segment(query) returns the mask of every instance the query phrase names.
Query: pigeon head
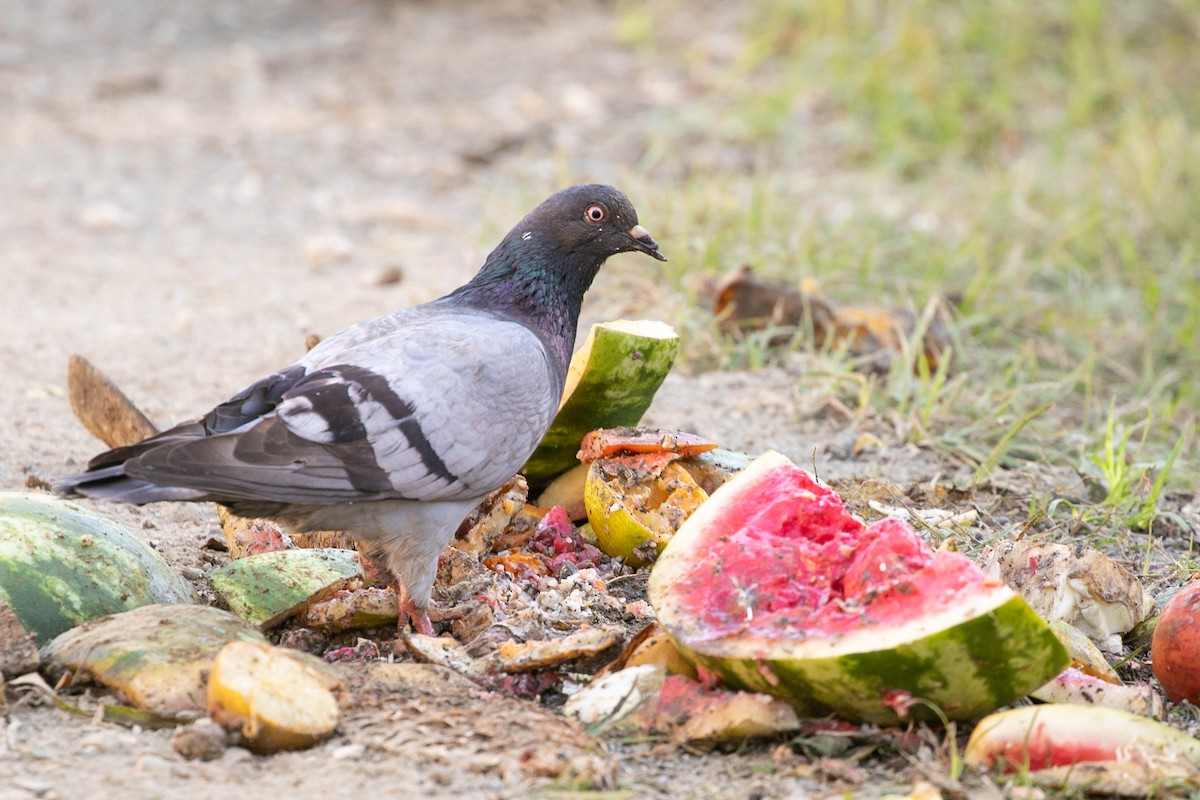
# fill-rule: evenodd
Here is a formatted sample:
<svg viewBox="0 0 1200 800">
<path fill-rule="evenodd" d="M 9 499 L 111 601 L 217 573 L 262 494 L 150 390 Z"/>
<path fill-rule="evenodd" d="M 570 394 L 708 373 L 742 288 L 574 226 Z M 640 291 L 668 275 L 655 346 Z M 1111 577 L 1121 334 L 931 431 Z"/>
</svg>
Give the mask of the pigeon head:
<svg viewBox="0 0 1200 800">
<path fill-rule="evenodd" d="M 645 253 L 661 261 L 668 259 L 659 252 L 658 245 L 648 231 L 639 224 L 637 212 L 625 194 L 611 186 L 599 184 L 585 184 L 564 189 L 553 195 L 532 211 L 512 232 L 528 242 L 540 236 L 564 252 L 603 260 L 618 253 L 635 251 Z"/>
<path fill-rule="evenodd" d="M 588 184 L 566 188 L 547 198 L 510 231 L 488 257 L 478 274 L 467 284 L 439 301 L 521 322 L 543 338 L 565 374 L 575 337 L 583 296 L 607 258 L 623 252 L 641 252 L 666 262 L 651 234 L 639 224 L 636 211 L 625 194 L 608 185 Z"/>
<path fill-rule="evenodd" d="M 651 234 L 638 223 L 638 214 L 625 194 L 608 185 L 588 184 L 566 188 L 550 196 L 516 225 L 492 252 L 475 278 L 445 299 L 451 302 L 505 314 L 557 332 L 569 329 L 572 340 L 583 295 L 608 257 L 624 252 L 641 252 L 666 262 Z"/>
</svg>

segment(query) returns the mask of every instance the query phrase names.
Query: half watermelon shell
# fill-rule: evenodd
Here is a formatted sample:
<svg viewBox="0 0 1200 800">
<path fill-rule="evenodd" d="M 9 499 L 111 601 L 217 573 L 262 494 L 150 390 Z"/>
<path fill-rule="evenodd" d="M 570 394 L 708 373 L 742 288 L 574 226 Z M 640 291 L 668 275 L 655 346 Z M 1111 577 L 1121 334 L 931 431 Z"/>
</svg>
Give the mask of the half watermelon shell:
<svg viewBox="0 0 1200 800">
<path fill-rule="evenodd" d="M 974 719 L 1032 692 L 1069 665 L 1069 656 L 1041 617 L 1007 586 L 988 577 L 966 556 L 948 551 L 933 552 L 906 523 L 888 518 L 867 526 L 847 511 L 836 494 L 779 454 L 769 451 L 722 487 L 687 520 L 664 549 L 650 576 L 649 597 L 660 622 L 690 660 L 718 674 L 728 685 L 787 698 L 802 715 L 836 714 L 846 719 L 888 724 L 912 717 L 930 718 L 934 704 L 950 719 Z"/>
</svg>

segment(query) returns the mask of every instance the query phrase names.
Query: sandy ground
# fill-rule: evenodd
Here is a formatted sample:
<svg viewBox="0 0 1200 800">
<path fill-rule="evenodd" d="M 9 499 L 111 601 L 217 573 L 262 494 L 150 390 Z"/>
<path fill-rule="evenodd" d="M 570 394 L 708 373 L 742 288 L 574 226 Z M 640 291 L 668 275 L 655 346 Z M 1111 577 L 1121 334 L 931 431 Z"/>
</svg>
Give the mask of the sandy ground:
<svg viewBox="0 0 1200 800">
<path fill-rule="evenodd" d="M 670 61 L 613 43 L 613 7 L 605 3 L 526 0 L 442 2 L 183 2 L 123 0 L 106 3 L 9 0 L 0 7 L 0 312 L 7 335 L 0 337 L 0 490 L 18 490 L 75 470 L 100 447 L 73 418 L 64 392 L 67 355 L 80 352 L 107 373 L 160 425 L 193 416 L 302 352 L 305 336 L 438 296 L 468 278 L 508 225 L 560 184 L 561 175 L 611 182 L 636 165 L 649 127 L 699 91 Z M 0 724 L 0 798 L 209 797 L 224 793 L 286 792 L 298 797 L 523 797 L 573 785 L 523 767 L 521 758 L 556 741 L 583 774 L 641 797 L 776 798 L 837 794 L 845 786 L 786 756 L 773 769 L 769 745 L 726 754 L 601 745 L 536 704 L 512 700 L 498 712 L 496 699 L 450 678 L 424 691 L 378 689 L 379 702 L 353 707 L 337 737 L 310 751 L 260 759 L 236 747 L 211 764 L 184 761 L 169 747 L 169 732 L 138 731 L 82 720 L 45 707 L 15 707 Z M 799 417 L 793 374 L 780 368 L 754 374 L 672 375 L 647 421 L 701 432 L 731 447 L 753 451 L 775 446 L 805 464 L 819 451 L 827 478 L 878 475 L 903 463 L 907 485 L 954 469 L 899 447 L 879 459 L 853 457 L 854 436 L 834 412 Z M 178 568 L 208 568 L 200 547 L 217 527 L 213 508 L 169 506 L 98 509 L 148 538 Z M 731 11 L 697 2 L 668 35 L 710 45 L 715 59 L 727 48 Z M 623 308 L 602 275 L 584 313 L 590 321 Z M 654 269 L 633 255 L 611 261 L 606 275 Z M 897 774 L 894 789 L 908 786 L 913 774 Z"/>
</svg>

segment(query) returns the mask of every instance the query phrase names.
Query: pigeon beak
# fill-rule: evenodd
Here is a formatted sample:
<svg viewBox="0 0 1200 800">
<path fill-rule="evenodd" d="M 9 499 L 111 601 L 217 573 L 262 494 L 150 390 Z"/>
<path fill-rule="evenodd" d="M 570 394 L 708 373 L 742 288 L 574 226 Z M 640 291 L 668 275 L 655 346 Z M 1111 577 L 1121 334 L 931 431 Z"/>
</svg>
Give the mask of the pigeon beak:
<svg viewBox="0 0 1200 800">
<path fill-rule="evenodd" d="M 640 225 L 636 225 L 628 231 L 628 234 L 635 244 L 635 249 L 645 253 L 661 261 L 668 261 L 667 257 L 658 251 L 659 246 L 648 231 Z"/>
</svg>

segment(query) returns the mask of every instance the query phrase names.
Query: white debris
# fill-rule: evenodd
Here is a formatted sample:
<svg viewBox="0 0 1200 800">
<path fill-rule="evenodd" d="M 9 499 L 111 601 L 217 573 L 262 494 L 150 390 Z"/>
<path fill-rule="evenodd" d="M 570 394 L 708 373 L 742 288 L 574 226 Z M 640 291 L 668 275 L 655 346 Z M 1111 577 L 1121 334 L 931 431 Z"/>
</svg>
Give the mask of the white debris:
<svg viewBox="0 0 1200 800">
<path fill-rule="evenodd" d="M 1032 608 L 1044 617 L 1061 620 L 1080 629 L 1107 652 L 1118 653 L 1122 650 L 1121 636 L 1146 618 L 1155 607 L 1155 603 L 1135 576 L 1110 558 L 1096 550 L 1059 544 L 1022 540 L 1001 542 L 985 551 L 982 566 L 989 575 L 1001 578 L 1028 601 Z"/>
<path fill-rule="evenodd" d="M 958 512 L 945 509 L 919 509 L 891 506 L 886 505 L 877 501 L 872 500 L 868 502 L 870 508 L 886 516 L 908 521 L 915 521 L 932 528 L 950 531 L 961 531 L 970 528 L 978 519 L 978 511 L 974 509 Z"/>
</svg>

